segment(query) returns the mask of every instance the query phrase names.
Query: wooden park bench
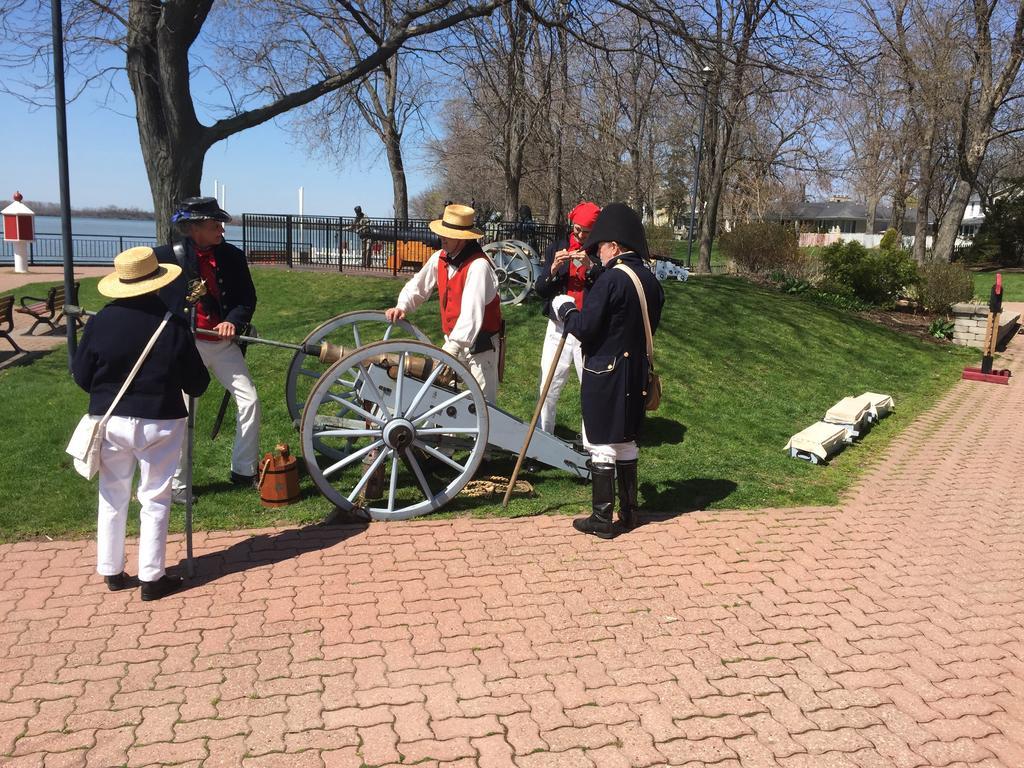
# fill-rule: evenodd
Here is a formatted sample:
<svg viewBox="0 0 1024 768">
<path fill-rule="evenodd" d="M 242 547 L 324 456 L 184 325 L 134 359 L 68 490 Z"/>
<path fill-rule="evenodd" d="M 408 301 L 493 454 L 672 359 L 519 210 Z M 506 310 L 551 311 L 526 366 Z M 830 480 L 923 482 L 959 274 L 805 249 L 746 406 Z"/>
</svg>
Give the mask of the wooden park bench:
<svg viewBox="0 0 1024 768">
<path fill-rule="evenodd" d="M 60 323 L 64 316 L 65 292 L 63 285 L 49 288 L 46 298 L 23 296 L 20 300 L 21 306 L 14 309 L 17 312 L 31 316 L 35 321 L 30 329 L 22 335 L 32 335 L 37 326 L 47 324 L 51 330 L 57 330 Z M 80 282 L 75 281 L 74 286 L 73 302 L 77 297 Z"/>
<path fill-rule="evenodd" d="M 14 295 L 0 297 L 0 338 L 6 339 L 13 347 L 15 351 L 20 353 L 25 351 L 17 345 L 11 334 L 13 327 L 13 323 Z"/>
</svg>

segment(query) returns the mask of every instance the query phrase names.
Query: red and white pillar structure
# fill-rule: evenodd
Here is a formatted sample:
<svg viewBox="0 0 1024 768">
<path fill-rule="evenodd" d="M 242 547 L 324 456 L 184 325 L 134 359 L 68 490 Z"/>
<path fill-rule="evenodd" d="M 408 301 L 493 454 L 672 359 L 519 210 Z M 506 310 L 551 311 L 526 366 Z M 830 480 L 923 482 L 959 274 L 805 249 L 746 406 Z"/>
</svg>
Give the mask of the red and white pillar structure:
<svg viewBox="0 0 1024 768">
<path fill-rule="evenodd" d="M 21 202 L 23 198 L 20 192 L 16 192 L 13 197 L 14 201 L 0 212 L 3 220 L 4 241 L 13 243 L 14 263 L 14 272 L 19 273 L 28 273 L 28 268 L 30 243 L 34 240 L 34 212 Z"/>
</svg>

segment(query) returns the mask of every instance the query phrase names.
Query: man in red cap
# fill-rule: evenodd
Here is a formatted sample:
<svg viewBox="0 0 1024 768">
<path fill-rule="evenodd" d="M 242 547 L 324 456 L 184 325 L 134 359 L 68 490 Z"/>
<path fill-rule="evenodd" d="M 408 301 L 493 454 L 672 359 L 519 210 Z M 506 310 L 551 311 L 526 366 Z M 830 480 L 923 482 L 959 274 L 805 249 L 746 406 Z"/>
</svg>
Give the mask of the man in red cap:
<svg viewBox="0 0 1024 768">
<path fill-rule="evenodd" d="M 585 295 L 601 269 L 589 260 L 582 246 L 601 210 L 594 202 L 585 201 L 577 205 L 568 215 L 569 229 L 568 237 L 554 242 L 548 247 L 542 272 L 535 284 L 535 290 L 545 301 L 543 312 L 549 318 L 543 347 L 541 363 L 541 388 L 554 359 L 563 331 L 563 325 L 551 308 L 551 300 L 562 293 L 574 298 L 578 309 L 582 308 Z M 552 434 L 555 428 L 557 402 L 568 376 L 571 364 L 574 364 L 578 379 L 582 377 L 583 365 L 579 339 L 569 334 L 566 340 L 540 414 L 539 429 Z"/>
</svg>

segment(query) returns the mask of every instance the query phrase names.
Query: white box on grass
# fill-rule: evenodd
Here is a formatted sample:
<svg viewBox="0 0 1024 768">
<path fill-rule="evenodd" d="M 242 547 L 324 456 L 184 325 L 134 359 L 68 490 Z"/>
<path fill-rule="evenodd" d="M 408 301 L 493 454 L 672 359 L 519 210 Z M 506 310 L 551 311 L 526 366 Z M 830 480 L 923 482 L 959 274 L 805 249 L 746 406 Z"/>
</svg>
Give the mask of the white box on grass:
<svg viewBox="0 0 1024 768">
<path fill-rule="evenodd" d="M 847 428 L 847 442 L 852 442 L 854 438 L 860 437 L 868 427 L 873 420 L 871 416 L 872 401 L 863 395 L 859 397 L 846 397 L 840 400 L 827 411 L 823 419 L 826 423 L 842 425 Z"/>
<path fill-rule="evenodd" d="M 894 402 L 892 397 L 888 395 L 871 392 L 865 392 L 859 397 L 867 398 L 871 405 L 871 416 L 873 421 L 877 421 L 887 415 L 894 410 Z"/>
<path fill-rule="evenodd" d="M 846 442 L 848 429 L 844 425 L 830 424 L 823 421 L 819 421 L 791 437 L 786 447 L 792 457 L 810 461 L 815 464 L 825 460 L 832 454 L 840 450 Z"/>
</svg>

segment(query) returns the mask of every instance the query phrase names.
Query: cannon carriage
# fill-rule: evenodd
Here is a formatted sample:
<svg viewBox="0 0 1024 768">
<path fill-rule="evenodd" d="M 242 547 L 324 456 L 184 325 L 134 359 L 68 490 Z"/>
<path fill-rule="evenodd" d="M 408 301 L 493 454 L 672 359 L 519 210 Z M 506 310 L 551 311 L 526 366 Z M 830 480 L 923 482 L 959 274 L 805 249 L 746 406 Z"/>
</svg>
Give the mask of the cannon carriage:
<svg viewBox="0 0 1024 768">
<path fill-rule="evenodd" d="M 517 453 L 525 440 L 528 426 L 504 410 L 485 402 L 482 390 L 463 363 L 432 344 L 424 333 L 405 320 L 389 324 L 382 311 L 356 311 L 332 318 L 311 331 L 300 345 L 255 338 L 250 341 L 294 349 L 285 387 L 288 412 L 299 431 L 306 471 L 322 494 L 340 510 L 378 520 L 400 520 L 435 511 L 454 499 L 473 477 L 488 449 Z M 554 435 L 539 431 L 534 433 L 525 457 L 581 478 L 589 477 L 588 456 Z"/>
</svg>

